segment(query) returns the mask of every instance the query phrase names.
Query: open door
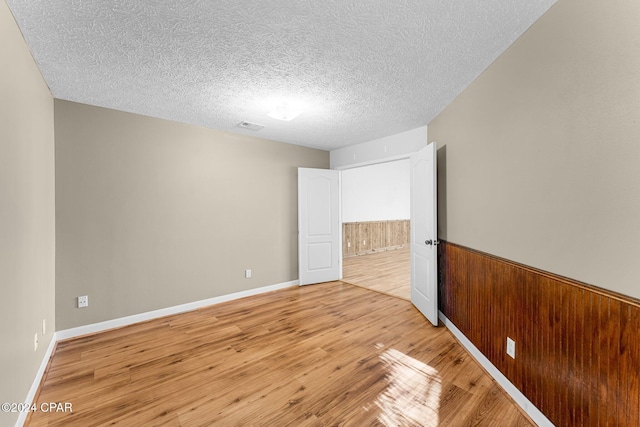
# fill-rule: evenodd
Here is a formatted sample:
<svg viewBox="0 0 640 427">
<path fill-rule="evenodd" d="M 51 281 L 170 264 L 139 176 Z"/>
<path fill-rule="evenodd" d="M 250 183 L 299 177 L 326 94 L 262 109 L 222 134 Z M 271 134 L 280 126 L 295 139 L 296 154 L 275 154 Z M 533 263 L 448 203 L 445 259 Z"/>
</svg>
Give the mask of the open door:
<svg viewBox="0 0 640 427">
<path fill-rule="evenodd" d="M 437 205 L 436 144 L 432 143 L 411 156 L 411 203 L 410 216 L 411 240 L 410 244 L 411 260 L 411 301 L 419 310 L 433 325 L 438 326 L 437 279 L 438 275 L 437 266 Z"/>
<path fill-rule="evenodd" d="M 342 276 L 340 206 L 340 171 L 334 170 L 298 168 L 298 224 L 299 284 L 304 285 L 339 280 Z"/>
</svg>

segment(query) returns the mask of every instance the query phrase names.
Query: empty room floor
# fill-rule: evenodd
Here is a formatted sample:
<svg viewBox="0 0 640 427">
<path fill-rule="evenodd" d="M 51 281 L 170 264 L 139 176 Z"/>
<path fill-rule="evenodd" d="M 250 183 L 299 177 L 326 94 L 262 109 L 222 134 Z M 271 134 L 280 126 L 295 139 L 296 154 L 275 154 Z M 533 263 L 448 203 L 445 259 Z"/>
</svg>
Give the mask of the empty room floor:
<svg viewBox="0 0 640 427">
<path fill-rule="evenodd" d="M 36 402 L 67 402 L 73 405 L 73 413 L 30 413 L 26 426 L 156 425 L 169 426 L 249 425 L 254 426 L 309 426 L 332 425 L 357 426 L 447 426 L 478 425 L 523 426 L 532 424 L 506 394 L 456 341 L 446 328 L 433 326 L 407 301 L 341 282 L 290 288 L 223 303 L 197 310 L 60 342 L 50 363 L 37 397 Z"/>
<path fill-rule="evenodd" d="M 410 300 L 410 282 L 411 278 L 410 263 L 410 250 L 408 246 L 403 248 L 370 254 L 348 257 L 343 259 L 343 280 L 346 282 L 387 294 L 408 300 Z"/>
</svg>

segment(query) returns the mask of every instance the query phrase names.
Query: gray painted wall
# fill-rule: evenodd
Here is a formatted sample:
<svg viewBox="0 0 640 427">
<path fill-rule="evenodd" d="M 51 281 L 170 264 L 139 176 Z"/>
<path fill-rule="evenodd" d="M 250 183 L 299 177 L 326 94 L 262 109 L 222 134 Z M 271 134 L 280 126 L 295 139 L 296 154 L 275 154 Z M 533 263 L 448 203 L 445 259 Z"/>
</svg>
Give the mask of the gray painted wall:
<svg viewBox="0 0 640 427">
<path fill-rule="evenodd" d="M 429 140 L 439 143 L 439 236 L 444 239 L 594 285 L 640 298 L 640 175 L 640 12 L 640 2 L 616 0 L 607 2 L 560 0 L 428 126 Z"/>
<path fill-rule="evenodd" d="M 0 339 L 2 343 L 0 354 L 0 402 L 23 402 L 26 396 L 53 336 L 54 327 L 55 228 L 54 207 L 54 122 L 53 99 L 5 2 L 0 0 L 0 97 Z M 13 425 L 18 417 L 17 413 L 0 412 L 0 425 Z M 38 332 L 39 348 L 34 352 L 34 336 Z M 46 332 L 43 337 L 42 320 L 46 320 Z"/>
<path fill-rule="evenodd" d="M 328 152 L 64 101 L 55 100 L 56 131 L 56 319 L 58 330 L 84 325 L 297 279 L 297 166 L 329 168 Z M 89 295 L 89 308 L 75 308 L 78 295 Z M 245 269 L 252 269 L 252 279 L 244 279 Z"/>
</svg>

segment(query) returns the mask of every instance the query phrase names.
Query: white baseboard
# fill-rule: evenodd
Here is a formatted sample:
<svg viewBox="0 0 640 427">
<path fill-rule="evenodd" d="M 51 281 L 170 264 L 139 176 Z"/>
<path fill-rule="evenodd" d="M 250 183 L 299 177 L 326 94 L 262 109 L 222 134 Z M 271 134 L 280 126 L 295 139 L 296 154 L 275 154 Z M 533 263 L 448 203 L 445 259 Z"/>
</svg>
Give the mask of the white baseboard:
<svg viewBox="0 0 640 427">
<path fill-rule="evenodd" d="M 36 394 L 54 349 L 57 342 L 57 334 L 54 332 L 47 349 L 44 355 L 38 370 L 24 402 L 33 403 Z M 22 427 L 29 412 L 21 411 L 15 425 L 17 427 Z"/>
<path fill-rule="evenodd" d="M 27 403 L 32 403 L 56 344 L 58 341 L 62 340 L 115 328 L 170 315 L 181 313 L 216 304 L 294 286 L 299 284 L 298 280 L 266 286 L 207 299 L 161 309 L 88 325 L 77 327 L 55 332 L 54 333 L 48 348 L 44 356 L 40 367 L 24 402 Z M 21 412 L 15 426 L 22 427 L 26 419 L 27 412 Z"/>
<path fill-rule="evenodd" d="M 442 312 L 439 312 L 439 318 L 443 323 L 453 334 L 456 338 L 465 348 L 498 383 L 538 426 L 553 427 L 553 423 L 532 403 L 506 378 L 489 360 Z"/>
<path fill-rule="evenodd" d="M 248 290 L 197 301 L 138 314 L 73 328 L 68 329 L 56 332 L 58 340 L 62 340 L 103 331 L 170 315 L 181 313 L 216 304 L 250 296 L 298 285 L 298 280 L 291 281 Z"/>
</svg>

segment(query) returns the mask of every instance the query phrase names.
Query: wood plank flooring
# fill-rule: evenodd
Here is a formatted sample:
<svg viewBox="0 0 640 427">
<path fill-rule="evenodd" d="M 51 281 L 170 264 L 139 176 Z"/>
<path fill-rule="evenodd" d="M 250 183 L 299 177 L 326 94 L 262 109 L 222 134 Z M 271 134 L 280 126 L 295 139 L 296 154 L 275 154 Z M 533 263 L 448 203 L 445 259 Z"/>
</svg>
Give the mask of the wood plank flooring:
<svg viewBox="0 0 640 427">
<path fill-rule="evenodd" d="M 343 281 L 380 292 L 408 300 L 410 300 L 410 283 L 411 279 L 410 260 L 410 248 L 408 247 L 365 255 L 348 257 L 343 259 Z"/>
<path fill-rule="evenodd" d="M 435 328 L 407 301 L 341 282 L 289 288 L 220 304 L 191 312 L 158 319 L 59 343 L 40 388 L 36 402 L 67 402 L 73 405 L 73 413 L 32 412 L 27 421 L 28 426 L 314 426 L 525 426 L 532 425 L 503 391 L 455 340 L 446 328 Z"/>
</svg>

